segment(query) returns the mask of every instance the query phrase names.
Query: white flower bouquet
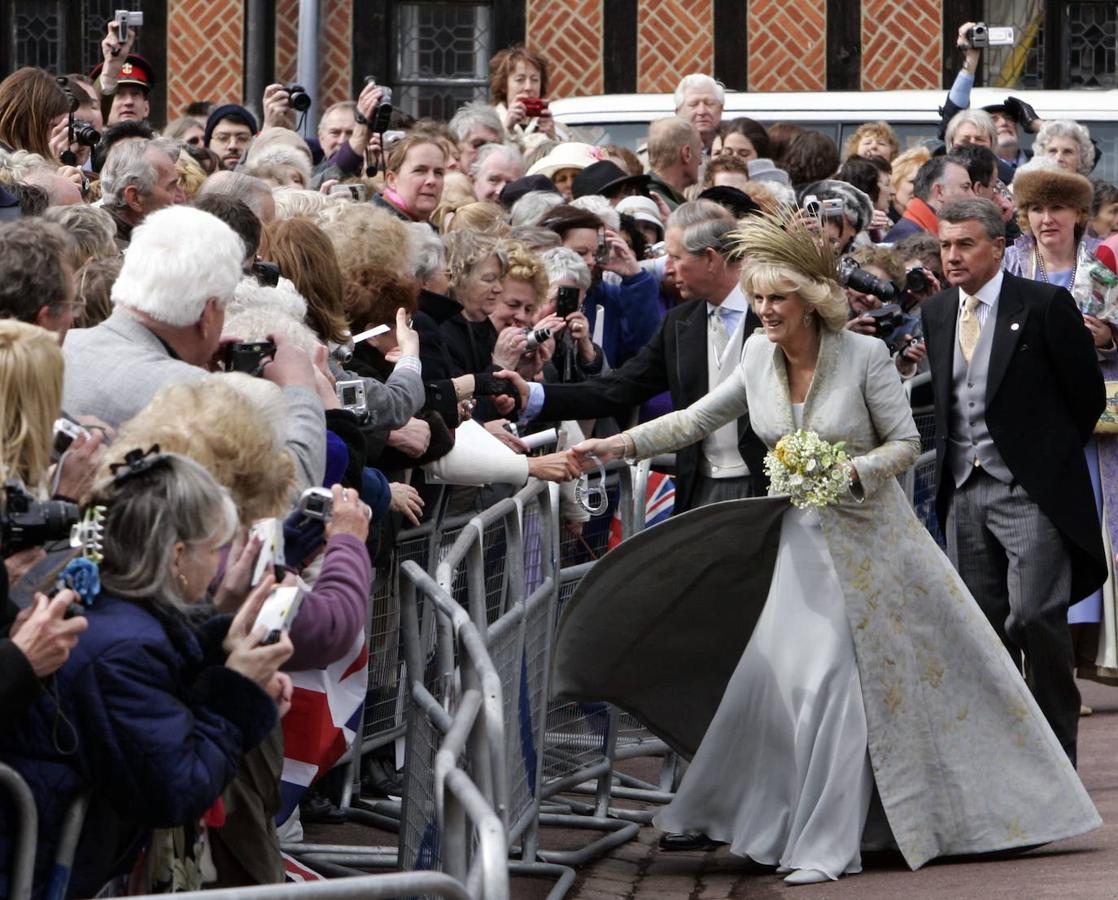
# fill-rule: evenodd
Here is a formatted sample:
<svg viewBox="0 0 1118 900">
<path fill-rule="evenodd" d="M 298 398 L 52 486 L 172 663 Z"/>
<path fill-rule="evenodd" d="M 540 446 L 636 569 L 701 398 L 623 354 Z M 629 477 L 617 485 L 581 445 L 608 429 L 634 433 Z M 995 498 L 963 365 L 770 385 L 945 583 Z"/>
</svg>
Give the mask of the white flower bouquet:
<svg viewBox="0 0 1118 900">
<path fill-rule="evenodd" d="M 771 493 L 789 496 L 793 505 L 801 509 L 826 506 L 836 503 L 849 489 L 848 463 L 849 458 L 843 449 L 843 442 L 833 443 L 824 440 L 815 432 L 801 429 L 780 439 L 774 448 L 765 455 L 764 467 L 771 484 Z"/>
</svg>

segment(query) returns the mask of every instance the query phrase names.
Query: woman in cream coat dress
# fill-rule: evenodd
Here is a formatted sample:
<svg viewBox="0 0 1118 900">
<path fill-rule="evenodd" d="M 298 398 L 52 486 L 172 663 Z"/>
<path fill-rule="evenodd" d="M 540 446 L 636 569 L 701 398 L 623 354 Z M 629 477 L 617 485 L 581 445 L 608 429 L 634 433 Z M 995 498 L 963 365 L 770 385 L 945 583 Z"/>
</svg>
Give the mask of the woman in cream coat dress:
<svg viewBox="0 0 1118 900">
<path fill-rule="evenodd" d="M 674 800 L 658 815 L 656 826 L 669 831 L 701 831 L 760 863 L 774 865 L 793 884 L 814 883 L 861 871 L 861 847 L 894 842 L 914 870 L 935 857 L 1028 847 L 1083 833 L 1101 824 L 1094 806 L 999 640 L 952 567 L 913 512 L 895 477 L 915 463 L 920 442 L 902 386 L 883 341 L 844 330 L 845 308 L 831 253 L 795 222 L 757 218 L 742 225 L 741 242 L 749 258 L 743 284 L 765 328 L 747 340 L 738 374 L 692 406 L 605 440 L 583 442 L 572 451 L 576 458 L 647 457 L 688 446 L 747 411 L 754 431 L 770 447 L 800 426 L 844 447 L 851 459 L 849 497 L 818 511 L 787 510 L 781 519 L 780 544 L 764 608 Z M 882 805 L 869 812 L 875 786 Z"/>
</svg>

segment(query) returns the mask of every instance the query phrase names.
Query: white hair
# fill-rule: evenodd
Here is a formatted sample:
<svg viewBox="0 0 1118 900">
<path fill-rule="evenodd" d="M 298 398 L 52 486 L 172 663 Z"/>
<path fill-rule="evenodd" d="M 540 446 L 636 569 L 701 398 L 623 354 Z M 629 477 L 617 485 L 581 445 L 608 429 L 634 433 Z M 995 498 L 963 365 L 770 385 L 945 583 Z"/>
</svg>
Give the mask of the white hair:
<svg viewBox="0 0 1118 900">
<path fill-rule="evenodd" d="M 263 220 L 263 197 L 272 195 L 272 188 L 265 182 L 259 178 L 231 171 L 219 171 L 208 177 L 197 193 L 200 196 L 211 194 L 220 194 L 240 200 L 246 204 L 259 219 Z"/>
<path fill-rule="evenodd" d="M 335 201 L 321 192 L 288 187 L 274 190 L 273 195 L 276 211 L 275 220 L 301 217 L 307 217 L 313 219 L 323 210 L 332 205 Z"/>
<path fill-rule="evenodd" d="M 119 275 L 113 286 L 111 296 L 113 304 L 142 312 L 158 322 L 172 326 L 188 326 L 199 322 L 208 299 L 216 299 L 220 308 L 225 308 L 242 276 L 245 247 L 240 237 L 229 226 L 213 215 L 194 208 L 176 205 L 152 213 L 135 229 Z"/>
<path fill-rule="evenodd" d="M 1089 129 L 1074 120 L 1051 120 L 1044 123 L 1038 132 L 1035 140 L 1033 149 L 1036 156 L 1045 156 L 1048 142 L 1054 137 L 1069 137 L 1076 141 L 1079 148 L 1079 156 L 1078 173 L 1085 176 L 1089 174 L 1094 166 L 1095 160 L 1095 148 L 1091 141 Z"/>
<path fill-rule="evenodd" d="M 563 197 L 559 193 L 550 191 L 530 191 L 518 199 L 512 206 L 510 212 L 510 223 L 513 228 L 538 225 L 553 208 L 564 203 Z"/>
<path fill-rule="evenodd" d="M 592 274 L 582 257 L 569 248 L 563 247 L 557 247 L 546 250 L 538 255 L 544 267 L 550 284 L 554 284 L 560 281 L 568 280 L 573 281 L 581 290 L 588 290 L 591 284 Z"/>
<path fill-rule="evenodd" d="M 479 174 L 484 163 L 491 157 L 500 156 L 519 166 L 523 172 L 525 165 L 524 158 L 518 149 L 510 145 L 494 143 L 488 143 L 479 148 L 477 155 L 469 173 L 473 178 Z"/>
<path fill-rule="evenodd" d="M 312 331 L 303 321 L 288 314 L 278 307 L 261 306 L 237 307 L 226 314 L 223 332 L 223 336 L 234 336 L 245 341 L 257 341 L 267 339 L 270 335 L 279 334 L 289 339 L 294 346 L 304 351 L 313 359 L 316 350 L 320 343 Z"/>
<path fill-rule="evenodd" d="M 448 123 L 448 127 L 457 142 L 465 140 L 473 129 L 479 126 L 487 128 L 504 137 L 505 133 L 504 127 L 500 117 L 494 107 L 480 102 L 469 102 L 460 107 Z"/>
<path fill-rule="evenodd" d="M 948 148 L 952 148 L 955 144 L 954 138 L 960 127 L 964 124 L 969 123 L 974 125 L 988 137 L 991 147 L 996 144 L 996 128 L 990 114 L 981 109 L 964 109 L 957 113 L 950 121 L 945 132 L 945 142 Z"/>
<path fill-rule="evenodd" d="M 290 280 L 281 277 L 275 287 L 260 284 L 254 277 L 247 276 L 242 278 L 236 287 L 233 298 L 227 308 L 228 316 L 243 309 L 258 308 L 273 309 L 300 320 L 305 318 L 307 310 L 307 302 Z"/>
<path fill-rule="evenodd" d="M 690 88 L 702 88 L 710 90 L 714 93 L 720 105 L 724 105 L 725 99 L 725 89 L 723 84 L 710 76 L 699 73 L 694 73 L 686 76 L 680 81 L 675 90 L 673 97 L 676 112 L 683 106 L 686 90 Z"/>
<path fill-rule="evenodd" d="M 155 186 L 156 174 L 154 166 L 148 158 L 148 150 L 164 153 L 173 165 L 177 164 L 182 143 L 166 137 L 149 140 L 143 139 L 121 141 L 113 145 L 109 151 L 100 176 L 100 182 L 102 190 L 103 206 L 111 210 L 124 208 L 128 205 L 123 195 L 126 188 L 134 185 L 141 196 L 149 196 Z"/>
<path fill-rule="evenodd" d="M 246 162 L 244 175 L 251 177 L 260 177 L 258 173 L 264 174 L 268 168 L 274 166 L 289 166 L 299 171 L 303 178 L 304 185 L 310 182 L 312 175 L 312 168 L 307 156 L 295 147 L 277 142 L 273 142 L 258 152 L 253 154 Z"/>
<path fill-rule="evenodd" d="M 620 215 L 610 202 L 605 197 L 598 195 L 586 195 L 572 201 L 570 205 L 596 215 L 602 220 L 606 228 L 616 232 L 620 227 Z"/>
<path fill-rule="evenodd" d="M 408 230 L 409 255 L 413 261 L 413 276 L 422 283 L 447 268 L 447 264 L 445 246 L 440 238 L 427 223 L 409 223 Z"/>
<path fill-rule="evenodd" d="M 24 181 L 35 172 L 46 171 L 52 174 L 57 171 L 57 166 L 52 165 L 42 156 L 31 151 L 23 150 L 7 151 L 0 148 L 0 183 L 11 184 Z"/>
<path fill-rule="evenodd" d="M 218 375 L 225 383 L 239 393 L 256 409 L 272 428 L 277 442 L 283 442 L 285 435 L 285 423 L 287 415 L 287 404 L 281 388 L 274 383 L 264 378 L 259 378 L 240 372 L 226 372 Z"/>
</svg>

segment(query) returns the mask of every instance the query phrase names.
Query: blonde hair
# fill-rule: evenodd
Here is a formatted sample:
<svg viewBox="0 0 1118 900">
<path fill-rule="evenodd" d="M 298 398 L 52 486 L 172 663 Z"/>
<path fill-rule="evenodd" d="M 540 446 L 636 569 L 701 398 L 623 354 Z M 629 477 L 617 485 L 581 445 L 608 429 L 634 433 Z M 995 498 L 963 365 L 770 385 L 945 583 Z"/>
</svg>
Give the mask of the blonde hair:
<svg viewBox="0 0 1118 900">
<path fill-rule="evenodd" d="M 44 491 L 50 459 L 52 428 L 61 408 L 64 361 L 56 335 L 48 330 L 14 320 L 0 320 L 0 400 L 0 473 L 4 479 L 19 477 L 31 491 Z"/>
<path fill-rule="evenodd" d="M 129 449 L 158 444 L 162 452 L 180 453 L 203 466 L 231 495 L 241 522 L 247 524 L 257 519 L 280 515 L 290 506 L 295 479 L 295 463 L 272 424 L 244 394 L 224 378 L 212 377 L 200 382 L 169 384 L 160 389 L 147 407 L 122 426 L 102 465 L 102 475 L 108 475 L 110 463 L 120 461 Z"/>
<path fill-rule="evenodd" d="M 319 224 L 333 243 L 344 278 L 348 278 L 353 270 L 369 265 L 378 265 L 385 268 L 398 267 L 409 272 L 411 267 L 410 244 L 408 236 L 408 225 L 388 211 L 367 203 L 360 204 L 348 203 L 331 210 L 329 219 L 322 217 Z"/>
<path fill-rule="evenodd" d="M 754 293 L 794 292 L 818 315 L 824 327 L 831 331 L 839 331 L 843 329 L 847 320 L 847 303 L 841 287 L 835 281 L 817 281 L 785 267 L 767 264 L 745 265 L 741 280 L 743 290 L 750 298 Z"/>
<path fill-rule="evenodd" d="M 904 180 L 911 176 L 925 163 L 931 159 L 931 152 L 925 146 L 916 146 L 899 155 L 892 161 L 890 180 L 894 190 L 898 192 Z"/>
<path fill-rule="evenodd" d="M 276 213 L 275 221 L 301 217 L 313 218 L 326 209 L 335 205 L 339 202 L 341 195 L 328 196 L 316 191 L 305 190 L 296 188 L 278 188 L 273 193 Z M 337 201 L 332 196 L 339 198 Z"/>
<path fill-rule="evenodd" d="M 42 218 L 63 228 L 72 239 L 70 250 L 70 262 L 75 271 L 87 263 L 103 259 L 119 257 L 119 251 L 115 241 L 116 227 L 111 215 L 104 209 L 83 204 L 74 204 L 65 206 L 53 206 L 44 211 Z"/>
<path fill-rule="evenodd" d="M 483 232 L 499 236 L 505 236 L 509 230 L 506 211 L 495 203 L 478 201 L 463 205 L 456 210 L 448 225 L 444 229 L 447 233 L 464 229 Z"/>
<path fill-rule="evenodd" d="M 178 176 L 178 183 L 187 199 L 193 197 L 201 187 L 208 175 L 198 162 L 194 159 L 184 150 L 179 152 L 175 165 Z"/>
<path fill-rule="evenodd" d="M 496 236 L 467 230 L 449 233 L 445 239 L 450 292 L 455 297 L 472 277 L 477 266 L 491 256 L 496 256 L 500 262 L 502 278 L 507 273 L 507 261 L 504 251 L 504 245 Z"/>
<path fill-rule="evenodd" d="M 507 271 L 506 278 L 524 282 L 531 285 L 536 295 L 537 304 L 542 303 L 548 294 L 549 284 L 547 273 L 541 258 L 525 244 L 520 242 L 508 242 L 506 246 Z"/>
<path fill-rule="evenodd" d="M 896 133 L 889 123 L 882 121 L 862 123 L 856 130 L 844 143 L 842 156 L 843 160 L 857 153 L 857 147 L 863 137 L 874 137 L 891 145 L 892 151 L 887 158 L 887 161 L 891 161 L 897 156 L 900 146 Z"/>
</svg>

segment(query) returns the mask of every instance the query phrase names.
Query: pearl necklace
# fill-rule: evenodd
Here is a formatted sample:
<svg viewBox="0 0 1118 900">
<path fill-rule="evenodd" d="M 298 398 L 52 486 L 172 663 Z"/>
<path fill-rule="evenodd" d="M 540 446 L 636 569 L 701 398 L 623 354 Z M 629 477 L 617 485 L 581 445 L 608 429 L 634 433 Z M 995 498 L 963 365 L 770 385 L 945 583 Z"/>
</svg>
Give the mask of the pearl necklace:
<svg viewBox="0 0 1118 900">
<path fill-rule="evenodd" d="M 1034 248 L 1037 271 L 1041 280 L 1045 283 L 1049 283 L 1049 279 L 1042 255 L 1039 250 L 1039 246 Z M 1074 286 L 1078 260 L 1078 253 L 1071 271 L 1071 276 L 1067 286 L 1069 290 Z"/>
</svg>

